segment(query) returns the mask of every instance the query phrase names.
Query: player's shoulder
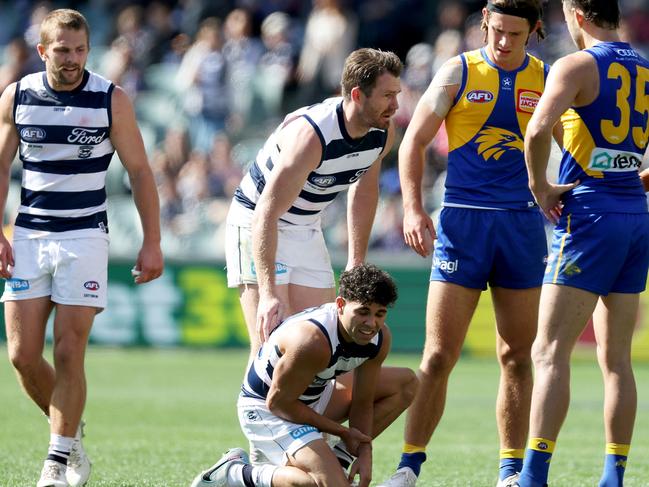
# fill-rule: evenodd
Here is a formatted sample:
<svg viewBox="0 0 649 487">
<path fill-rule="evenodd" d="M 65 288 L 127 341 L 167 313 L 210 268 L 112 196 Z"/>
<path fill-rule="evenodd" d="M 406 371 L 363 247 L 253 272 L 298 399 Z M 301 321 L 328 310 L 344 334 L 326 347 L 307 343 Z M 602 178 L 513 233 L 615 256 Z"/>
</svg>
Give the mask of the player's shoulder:
<svg viewBox="0 0 649 487">
<path fill-rule="evenodd" d="M 578 51 L 559 58 L 553 65 L 551 69 L 556 75 L 567 76 L 592 76 L 596 74 L 597 70 L 597 63 L 594 57 L 585 51 Z M 574 81 L 578 81 L 577 77 Z"/>
</svg>

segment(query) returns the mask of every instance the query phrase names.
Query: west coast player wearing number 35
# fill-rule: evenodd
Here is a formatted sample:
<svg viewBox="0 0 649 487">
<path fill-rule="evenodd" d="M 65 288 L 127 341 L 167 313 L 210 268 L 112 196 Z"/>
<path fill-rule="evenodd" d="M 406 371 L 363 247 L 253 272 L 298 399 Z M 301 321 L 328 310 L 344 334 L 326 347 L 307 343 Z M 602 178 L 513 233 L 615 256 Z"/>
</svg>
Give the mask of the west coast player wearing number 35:
<svg viewBox="0 0 649 487">
<path fill-rule="evenodd" d="M 636 320 L 640 293 L 645 289 L 649 262 L 649 216 L 645 194 L 649 187 L 649 171 L 638 172 L 649 137 L 649 63 L 617 35 L 620 13 L 617 2 L 610 0 L 563 0 L 563 10 L 570 33 L 580 51 L 558 60 L 551 70 L 545 91 L 530 122 L 525 140 L 525 152 L 531 188 L 536 200 L 548 217 L 556 221 L 556 205 L 562 200 L 563 208 L 555 227 L 551 253 L 542 289 L 538 333 L 533 348 L 535 380 L 531 410 L 530 438 L 519 482 L 520 487 L 542 487 L 547 484 L 549 466 L 556 440 L 568 409 L 570 392 L 570 356 L 576 341 L 593 312 L 598 358 L 604 381 L 605 461 L 599 487 L 622 487 L 636 411 L 637 397 L 630 355 L 633 331 Z M 564 129 L 564 147 L 559 183 L 581 182 L 565 194 L 563 188 L 547 183 L 546 172 L 552 126 L 560 119 Z"/>
</svg>

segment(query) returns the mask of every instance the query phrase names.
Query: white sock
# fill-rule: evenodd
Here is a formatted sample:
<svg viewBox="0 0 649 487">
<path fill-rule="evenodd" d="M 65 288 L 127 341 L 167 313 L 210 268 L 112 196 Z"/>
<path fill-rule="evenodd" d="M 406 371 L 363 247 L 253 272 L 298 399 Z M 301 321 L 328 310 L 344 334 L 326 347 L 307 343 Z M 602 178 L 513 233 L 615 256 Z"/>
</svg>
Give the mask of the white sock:
<svg viewBox="0 0 649 487">
<path fill-rule="evenodd" d="M 227 485 L 235 487 L 246 487 L 243 471 L 246 467 L 251 469 L 250 474 L 255 487 L 272 487 L 272 478 L 275 472 L 279 467 L 275 465 L 267 464 L 257 466 L 253 466 L 245 464 L 234 464 L 229 469 L 227 475 Z"/>
<path fill-rule="evenodd" d="M 72 437 L 67 437 L 56 434 L 50 434 L 50 440 L 47 459 L 55 461 L 63 465 L 67 465 L 67 463 L 74 438 Z"/>
</svg>

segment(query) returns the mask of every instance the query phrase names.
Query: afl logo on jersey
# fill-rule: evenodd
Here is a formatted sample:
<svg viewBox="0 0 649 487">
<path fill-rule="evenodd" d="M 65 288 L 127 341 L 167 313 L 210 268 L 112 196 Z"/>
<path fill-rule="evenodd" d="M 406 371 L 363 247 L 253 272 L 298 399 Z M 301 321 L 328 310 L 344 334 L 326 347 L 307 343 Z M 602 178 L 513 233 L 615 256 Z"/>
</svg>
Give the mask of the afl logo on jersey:
<svg viewBox="0 0 649 487">
<path fill-rule="evenodd" d="M 318 176 L 310 178 L 310 182 L 315 185 L 319 187 L 323 187 L 324 188 L 332 186 L 336 181 L 336 177 L 332 175 L 327 175 L 329 176 Z"/>
<path fill-rule="evenodd" d="M 29 142 L 36 142 L 44 140 L 46 136 L 46 131 L 38 127 L 26 127 L 20 130 L 20 135 L 23 140 Z"/>
<path fill-rule="evenodd" d="M 519 89 L 517 95 L 517 102 L 516 111 L 524 113 L 533 113 L 540 99 L 542 93 L 536 91 L 525 89 Z"/>
<path fill-rule="evenodd" d="M 480 103 L 478 104 L 487 103 L 493 101 L 494 97 L 493 93 L 485 90 L 471 90 L 466 96 L 467 100 L 472 103 Z"/>
</svg>

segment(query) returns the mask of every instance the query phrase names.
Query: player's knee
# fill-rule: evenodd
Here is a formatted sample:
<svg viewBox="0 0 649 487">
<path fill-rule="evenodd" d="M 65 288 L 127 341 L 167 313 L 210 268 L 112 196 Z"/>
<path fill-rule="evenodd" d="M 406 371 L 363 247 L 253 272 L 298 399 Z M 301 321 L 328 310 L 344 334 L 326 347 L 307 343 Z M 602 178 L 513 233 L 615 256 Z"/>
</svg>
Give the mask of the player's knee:
<svg viewBox="0 0 649 487">
<path fill-rule="evenodd" d="M 450 374 L 459 357 L 459 353 L 455 353 L 447 350 L 439 349 L 434 350 L 425 352 L 425 353 L 420 366 L 420 370 L 424 373 L 430 375 L 441 376 Z"/>
<path fill-rule="evenodd" d="M 532 361 L 530 348 L 516 350 L 511 348 L 509 348 L 498 355 L 499 360 L 502 370 L 511 375 L 520 375 L 529 373 L 531 371 Z"/>
<path fill-rule="evenodd" d="M 614 375 L 619 376 L 632 372 L 631 358 L 628 354 L 612 353 L 608 350 L 604 348 L 600 348 L 598 351 L 598 358 L 602 372 L 606 375 Z"/>
<path fill-rule="evenodd" d="M 53 353 L 54 365 L 57 370 L 66 369 L 73 369 L 75 370 L 82 366 L 86 343 L 78 337 L 74 336 L 67 336 L 56 341 L 54 347 Z"/>
<path fill-rule="evenodd" d="M 399 390 L 400 396 L 400 404 L 403 409 L 405 409 L 411 404 L 414 399 L 418 389 L 419 385 L 419 381 L 416 375 L 412 370 L 408 369 L 404 369 L 400 386 Z"/>
<path fill-rule="evenodd" d="M 8 346 L 8 354 L 10 362 L 17 371 L 22 375 L 26 375 L 37 370 L 39 364 L 42 359 L 42 355 L 41 352 L 30 348 L 17 346 Z"/>
</svg>

